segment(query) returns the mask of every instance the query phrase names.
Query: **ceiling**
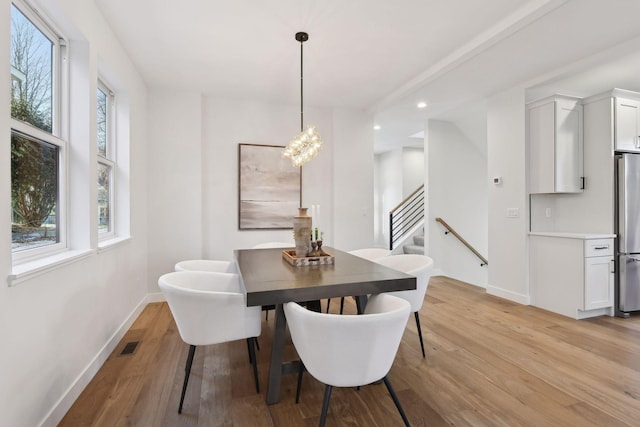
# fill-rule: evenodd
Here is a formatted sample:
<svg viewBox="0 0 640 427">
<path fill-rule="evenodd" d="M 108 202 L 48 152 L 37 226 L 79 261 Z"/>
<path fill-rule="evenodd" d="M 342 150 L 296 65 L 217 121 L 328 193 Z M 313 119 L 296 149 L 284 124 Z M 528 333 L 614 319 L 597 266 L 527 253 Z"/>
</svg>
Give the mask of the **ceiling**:
<svg viewBox="0 0 640 427">
<path fill-rule="evenodd" d="M 627 63 L 625 58 L 640 50 L 640 43 L 635 38 L 640 36 L 640 0 L 393 0 L 242 0 L 226 1 L 216 0 L 166 1 L 94 0 L 149 86 L 194 91 L 213 96 L 255 100 L 260 102 L 295 104 L 299 103 L 300 44 L 293 38 L 297 31 L 309 32 L 309 41 L 304 44 L 304 106 L 355 108 L 370 111 L 382 128 L 376 132 L 376 150 L 381 151 L 410 141 L 409 136 L 423 129 L 425 118 L 457 119 L 482 110 L 486 98 L 500 90 L 531 80 L 532 95 L 558 90 L 584 93 L 592 91 L 594 86 L 607 88 L 625 74 L 627 89 L 640 89 L 640 84 L 633 83 L 640 75 L 639 62 Z M 421 111 L 415 107 L 421 99 L 430 105 Z M 595 55 L 601 61 L 583 59 Z M 615 62 L 615 71 L 607 64 Z"/>
</svg>

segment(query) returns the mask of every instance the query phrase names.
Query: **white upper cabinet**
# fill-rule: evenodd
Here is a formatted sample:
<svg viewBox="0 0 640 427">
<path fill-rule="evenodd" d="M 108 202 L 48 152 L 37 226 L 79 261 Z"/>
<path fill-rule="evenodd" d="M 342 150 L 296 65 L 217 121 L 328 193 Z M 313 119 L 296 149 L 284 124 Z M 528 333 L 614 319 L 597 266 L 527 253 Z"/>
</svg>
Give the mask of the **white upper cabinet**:
<svg viewBox="0 0 640 427">
<path fill-rule="evenodd" d="M 615 151 L 640 151 L 640 129 L 639 125 L 640 119 L 640 101 L 635 99 L 625 98 L 617 96 L 615 99 Z"/>
<path fill-rule="evenodd" d="M 583 108 L 580 99 L 563 96 L 552 96 L 527 105 L 530 193 L 578 193 L 583 191 L 584 186 L 583 163 Z"/>
</svg>

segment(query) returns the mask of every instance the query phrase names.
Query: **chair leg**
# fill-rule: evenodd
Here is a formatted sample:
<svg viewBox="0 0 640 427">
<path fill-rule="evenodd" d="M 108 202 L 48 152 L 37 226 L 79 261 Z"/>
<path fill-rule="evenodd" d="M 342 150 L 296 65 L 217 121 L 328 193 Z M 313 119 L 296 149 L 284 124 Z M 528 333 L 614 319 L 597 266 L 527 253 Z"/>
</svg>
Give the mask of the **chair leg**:
<svg viewBox="0 0 640 427">
<path fill-rule="evenodd" d="M 300 359 L 299 364 L 298 376 L 296 394 L 295 403 L 298 404 L 301 390 L 303 375 L 305 368 L 303 363 Z"/>
<path fill-rule="evenodd" d="M 257 344 L 257 340 L 256 336 L 251 338 L 247 338 L 247 342 L 249 350 L 250 361 L 251 361 L 253 367 L 255 383 L 256 387 L 256 392 L 259 393 L 260 391 L 259 384 L 259 380 L 257 366 L 257 361 L 255 351 L 255 345 Z"/>
<path fill-rule="evenodd" d="M 252 347 L 251 337 L 246 339 L 248 353 L 249 359 L 249 363 L 252 364 L 253 364 Z"/>
<path fill-rule="evenodd" d="M 196 347 L 195 345 L 190 345 L 188 356 L 186 363 L 185 370 L 185 376 L 182 389 L 180 402 L 179 406 L 178 413 L 182 412 L 183 403 L 190 374 L 191 369 L 195 351 Z"/>
<path fill-rule="evenodd" d="M 387 376 L 386 375 L 383 379 L 383 380 L 396 406 L 404 422 L 405 426 L 410 427 L 410 424 L 408 419 L 395 392 Z"/>
<path fill-rule="evenodd" d="M 419 315 L 420 314 L 416 311 L 414 314 L 416 322 L 417 327 L 417 331 L 419 336 L 422 352 L 423 358 L 426 358 L 423 340 Z"/>
<path fill-rule="evenodd" d="M 328 297 L 327 302 L 326 313 L 329 313 L 331 299 L 329 298 Z"/>
<path fill-rule="evenodd" d="M 345 297 L 341 297 L 340 306 L 340 314 L 343 314 L 344 305 L 345 299 Z"/>
<path fill-rule="evenodd" d="M 268 321 L 269 314 L 269 310 L 265 310 L 265 320 Z"/>
<path fill-rule="evenodd" d="M 329 402 L 332 390 L 332 386 L 330 385 L 326 385 L 325 390 L 322 411 L 319 424 L 320 427 L 324 427 L 326 420 Z"/>
</svg>

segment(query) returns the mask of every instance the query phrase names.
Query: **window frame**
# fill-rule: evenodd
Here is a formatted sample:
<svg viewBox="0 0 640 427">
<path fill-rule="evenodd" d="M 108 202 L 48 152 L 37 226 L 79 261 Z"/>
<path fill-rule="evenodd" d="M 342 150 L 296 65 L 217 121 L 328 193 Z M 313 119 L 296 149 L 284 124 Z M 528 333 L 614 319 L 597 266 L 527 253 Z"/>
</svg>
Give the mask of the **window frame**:
<svg viewBox="0 0 640 427">
<path fill-rule="evenodd" d="M 41 129 L 31 124 L 10 116 L 10 132 L 16 132 L 52 145 L 58 147 L 58 200 L 56 204 L 57 227 L 56 234 L 59 242 L 34 248 L 11 250 L 12 265 L 17 265 L 56 254 L 68 250 L 68 209 L 69 205 L 68 190 L 68 159 L 69 155 L 68 132 L 69 101 L 68 92 L 68 81 L 67 40 L 55 28 L 47 17 L 46 19 L 24 0 L 12 0 L 11 5 L 21 13 L 52 43 L 51 94 L 51 133 Z"/>
<path fill-rule="evenodd" d="M 116 98 L 114 93 L 106 83 L 104 79 L 99 76 L 97 83 L 96 97 L 99 89 L 106 97 L 106 139 L 105 156 L 101 155 L 98 150 L 97 137 L 97 119 L 96 122 L 96 142 L 97 172 L 100 165 L 107 166 L 110 170 L 109 185 L 108 193 L 109 191 L 109 221 L 108 230 L 101 232 L 99 226 L 99 205 L 98 208 L 98 217 L 97 230 L 99 243 L 117 237 L 116 230 L 116 202 L 117 198 L 116 191 L 117 168 L 116 157 L 117 150 L 116 131 Z M 96 103 L 96 119 L 97 117 L 97 101 Z"/>
</svg>

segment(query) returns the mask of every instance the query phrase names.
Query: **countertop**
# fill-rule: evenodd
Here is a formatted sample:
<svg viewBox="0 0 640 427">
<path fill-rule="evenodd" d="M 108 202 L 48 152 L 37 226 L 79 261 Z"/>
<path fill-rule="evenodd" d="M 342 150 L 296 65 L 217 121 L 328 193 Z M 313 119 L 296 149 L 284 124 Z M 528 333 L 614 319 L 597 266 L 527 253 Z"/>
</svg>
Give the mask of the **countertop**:
<svg viewBox="0 0 640 427">
<path fill-rule="evenodd" d="M 614 234 L 606 234 L 584 233 L 579 233 L 557 232 L 529 232 L 529 236 L 534 236 L 550 237 L 559 238 L 567 238 L 587 240 L 600 239 L 612 239 L 617 236 Z"/>
</svg>

